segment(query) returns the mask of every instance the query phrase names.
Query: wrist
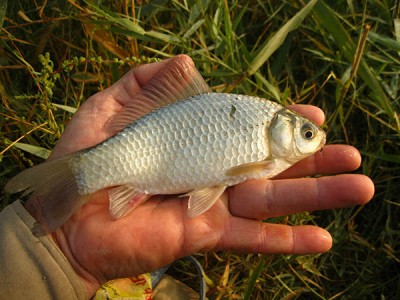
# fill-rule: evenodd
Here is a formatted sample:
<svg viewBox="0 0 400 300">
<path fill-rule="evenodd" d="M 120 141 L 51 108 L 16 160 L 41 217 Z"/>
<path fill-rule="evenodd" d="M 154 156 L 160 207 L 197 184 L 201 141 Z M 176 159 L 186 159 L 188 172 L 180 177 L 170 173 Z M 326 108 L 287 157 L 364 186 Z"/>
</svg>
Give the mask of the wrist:
<svg viewBox="0 0 400 300">
<path fill-rule="evenodd" d="M 60 228 L 48 235 L 54 243 L 61 251 L 68 262 L 76 274 L 85 289 L 88 299 L 92 298 L 101 285 L 102 284 L 99 279 L 98 279 L 83 267 L 76 259 L 72 252 L 66 237 L 64 233 L 62 228 Z"/>
</svg>

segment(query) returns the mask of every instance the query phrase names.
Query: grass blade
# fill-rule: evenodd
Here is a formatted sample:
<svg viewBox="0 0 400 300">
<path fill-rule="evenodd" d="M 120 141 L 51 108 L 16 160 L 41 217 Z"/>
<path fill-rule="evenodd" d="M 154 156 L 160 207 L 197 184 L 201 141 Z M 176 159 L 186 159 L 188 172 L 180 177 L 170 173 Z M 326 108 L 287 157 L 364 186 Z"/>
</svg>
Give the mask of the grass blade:
<svg viewBox="0 0 400 300">
<path fill-rule="evenodd" d="M 397 154 L 376 153 L 371 153 L 367 152 L 361 150 L 360 152 L 364 155 L 367 156 L 382 160 L 386 161 L 391 163 L 400 164 L 400 156 Z"/>
<path fill-rule="evenodd" d="M 3 27 L 4 19 L 6 14 L 7 8 L 7 0 L 2 0 L 4 1 L 0 1 L 0 32 L 2 28 Z"/>
<path fill-rule="evenodd" d="M 139 35 L 144 35 L 145 31 L 142 27 L 135 23 L 131 20 L 125 17 L 121 17 L 121 16 L 107 9 L 103 8 L 101 8 L 92 2 L 90 1 L 85 1 L 86 4 L 93 9 L 94 9 L 97 14 L 114 23 L 119 25 L 123 28 L 129 31 Z"/>
<path fill-rule="evenodd" d="M 253 75 L 284 42 L 288 34 L 299 26 L 305 18 L 310 12 L 318 0 L 312 0 L 304 7 L 293 17 L 280 28 L 272 38 L 262 45 L 258 53 L 251 62 L 248 67 L 248 75 Z"/>
<path fill-rule="evenodd" d="M 333 36 L 340 50 L 349 63 L 353 62 L 356 51 L 356 46 L 349 34 L 335 15 L 334 11 L 321 0 L 314 8 L 313 13 L 318 22 Z M 362 78 L 372 91 L 377 105 L 380 109 L 386 113 L 389 117 L 394 118 L 394 112 L 377 77 L 367 64 L 364 59 L 361 58 L 358 71 L 358 75 Z"/>
<path fill-rule="evenodd" d="M 391 49 L 395 51 L 400 51 L 400 41 L 395 40 L 385 36 L 372 32 L 370 32 L 368 36 L 368 39 L 375 42 L 379 43 L 385 47 L 389 49 Z"/>
<path fill-rule="evenodd" d="M 252 295 L 253 290 L 257 280 L 260 276 L 261 272 L 265 265 L 265 257 L 263 256 L 261 256 L 259 263 L 257 267 L 253 272 L 250 278 L 249 278 L 247 287 L 244 298 L 242 299 L 246 300 L 250 300 Z"/>
<path fill-rule="evenodd" d="M 183 35 L 183 39 L 187 39 L 191 37 L 205 21 L 205 19 L 200 19 L 202 20 L 199 20 L 191 26 L 191 28 Z"/>
<path fill-rule="evenodd" d="M 54 103 L 52 103 L 52 105 L 67 112 L 74 114 L 77 110 L 77 108 L 65 105 L 58 104 Z"/>
<path fill-rule="evenodd" d="M 17 143 L 14 144 L 14 146 L 22 150 L 32 154 L 36 156 L 41 158 L 46 159 L 48 158 L 51 152 L 51 151 L 42 147 L 36 146 L 29 144 L 17 142 Z"/>
</svg>

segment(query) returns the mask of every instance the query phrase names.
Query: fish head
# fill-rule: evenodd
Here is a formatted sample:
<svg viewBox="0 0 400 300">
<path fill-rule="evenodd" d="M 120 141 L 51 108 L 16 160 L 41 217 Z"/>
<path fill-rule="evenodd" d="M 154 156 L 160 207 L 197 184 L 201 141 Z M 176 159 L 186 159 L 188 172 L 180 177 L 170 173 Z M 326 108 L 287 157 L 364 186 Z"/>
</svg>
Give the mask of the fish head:
<svg viewBox="0 0 400 300">
<path fill-rule="evenodd" d="M 288 109 L 284 108 L 276 113 L 268 129 L 268 137 L 270 144 L 270 155 L 275 158 L 281 158 L 292 164 L 314 153 L 322 148 L 326 141 L 326 136 L 324 131 L 320 127 L 310 120 Z"/>
</svg>

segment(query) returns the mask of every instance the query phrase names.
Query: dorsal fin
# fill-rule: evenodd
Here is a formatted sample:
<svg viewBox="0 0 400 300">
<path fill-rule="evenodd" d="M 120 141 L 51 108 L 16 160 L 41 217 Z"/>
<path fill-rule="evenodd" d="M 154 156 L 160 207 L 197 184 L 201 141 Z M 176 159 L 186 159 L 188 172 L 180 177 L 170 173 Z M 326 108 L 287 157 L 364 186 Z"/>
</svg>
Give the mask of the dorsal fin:
<svg viewBox="0 0 400 300">
<path fill-rule="evenodd" d="M 180 55 L 171 59 L 142 89 L 132 100 L 128 102 L 118 114 L 110 119 L 108 124 L 112 132 L 116 133 L 120 131 L 129 124 L 143 116 L 159 108 L 190 97 L 212 91 L 195 67 L 192 60 L 188 56 Z"/>
</svg>

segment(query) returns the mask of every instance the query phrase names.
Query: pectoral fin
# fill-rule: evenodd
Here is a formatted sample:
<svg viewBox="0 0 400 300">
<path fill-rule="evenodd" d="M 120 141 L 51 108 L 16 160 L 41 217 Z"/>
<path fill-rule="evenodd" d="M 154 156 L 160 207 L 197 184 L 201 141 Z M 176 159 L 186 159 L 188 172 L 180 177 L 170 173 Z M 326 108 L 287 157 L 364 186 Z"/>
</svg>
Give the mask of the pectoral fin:
<svg viewBox="0 0 400 300">
<path fill-rule="evenodd" d="M 109 208 L 111 216 L 116 219 L 120 218 L 126 215 L 142 203 L 149 199 L 152 195 L 147 194 L 138 192 L 135 188 L 129 185 L 123 185 L 113 188 L 108 191 L 109 197 Z"/>
<path fill-rule="evenodd" d="M 262 172 L 264 172 L 268 169 L 273 169 L 273 168 L 275 164 L 274 160 L 264 160 L 264 161 L 248 163 L 233 167 L 229 169 L 225 172 L 225 175 L 230 177 L 239 176 L 243 176 L 255 174 Z"/>
<path fill-rule="evenodd" d="M 188 209 L 188 214 L 187 212 L 189 218 L 193 218 L 201 214 L 209 209 L 220 197 L 227 187 L 219 185 L 218 186 L 202 188 L 200 189 L 196 189 L 182 196 L 189 196 Z"/>
</svg>

